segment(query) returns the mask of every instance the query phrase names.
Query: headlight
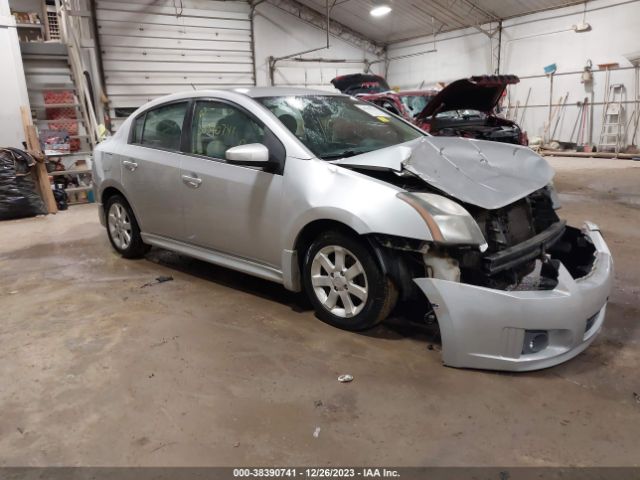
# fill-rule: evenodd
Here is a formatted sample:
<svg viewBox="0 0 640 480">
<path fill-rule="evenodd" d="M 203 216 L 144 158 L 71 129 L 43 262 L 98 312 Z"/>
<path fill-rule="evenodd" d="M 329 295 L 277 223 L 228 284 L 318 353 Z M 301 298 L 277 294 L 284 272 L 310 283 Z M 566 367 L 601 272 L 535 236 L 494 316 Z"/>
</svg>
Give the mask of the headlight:
<svg viewBox="0 0 640 480">
<path fill-rule="evenodd" d="M 442 196 L 428 193 L 419 193 L 399 192 L 397 197 L 412 206 L 421 216 L 425 220 L 435 242 L 453 244 L 478 245 L 481 251 L 486 250 L 487 244 L 479 226 L 467 210 L 457 203 Z"/>
</svg>

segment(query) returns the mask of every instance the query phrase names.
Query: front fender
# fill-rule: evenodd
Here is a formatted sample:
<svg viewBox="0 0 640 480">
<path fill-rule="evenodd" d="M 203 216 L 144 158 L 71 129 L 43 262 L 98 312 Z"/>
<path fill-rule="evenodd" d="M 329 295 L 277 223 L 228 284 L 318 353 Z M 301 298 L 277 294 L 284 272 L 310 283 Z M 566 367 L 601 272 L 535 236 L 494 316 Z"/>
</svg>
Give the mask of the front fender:
<svg viewBox="0 0 640 480">
<path fill-rule="evenodd" d="M 426 224 L 415 209 L 405 202 L 397 198 L 397 193 L 404 191 L 398 187 L 366 175 L 320 160 L 307 160 L 289 163 L 287 174 L 290 178 L 296 178 L 296 182 L 289 184 L 288 214 L 289 220 L 286 225 L 284 243 L 286 249 L 294 249 L 297 237 L 306 225 L 317 220 L 332 220 L 346 225 L 361 235 L 373 233 L 377 233 L 428 241 L 434 240 Z"/>
</svg>

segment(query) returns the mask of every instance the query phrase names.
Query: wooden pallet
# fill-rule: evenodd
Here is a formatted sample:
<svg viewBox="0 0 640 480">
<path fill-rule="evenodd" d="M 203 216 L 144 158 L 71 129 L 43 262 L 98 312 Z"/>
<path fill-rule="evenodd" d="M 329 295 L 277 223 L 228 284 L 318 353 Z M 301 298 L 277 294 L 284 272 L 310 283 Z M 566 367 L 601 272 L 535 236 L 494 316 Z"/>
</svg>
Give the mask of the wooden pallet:
<svg viewBox="0 0 640 480">
<path fill-rule="evenodd" d="M 31 122 L 29 109 L 25 106 L 21 106 L 21 112 L 22 122 L 26 140 L 28 152 L 33 155 L 36 160 L 36 164 L 33 173 L 35 177 L 37 188 L 49 213 L 58 213 L 57 205 L 52 191 L 48 173 L 44 162 L 45 156 L 41 148 L 37 133 L 35 127 Z"/>
</svg>

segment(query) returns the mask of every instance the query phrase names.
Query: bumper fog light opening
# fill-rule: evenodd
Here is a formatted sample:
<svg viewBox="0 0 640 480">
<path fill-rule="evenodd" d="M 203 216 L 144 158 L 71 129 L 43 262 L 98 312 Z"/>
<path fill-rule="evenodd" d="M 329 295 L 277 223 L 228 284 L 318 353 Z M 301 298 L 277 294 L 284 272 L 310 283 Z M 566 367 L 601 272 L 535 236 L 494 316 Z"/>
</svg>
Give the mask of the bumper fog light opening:
<svg viewBox="0 0 640 480">
<path fill-rule="evenodd" d="M 526 330 L 523 345 L 522 354 L 530 354 L 537 353 L 543 350 L 547 347 L 549 343 L 548 332 L 541 330 L 536 331 L 530 330 Z"/>
</svg>

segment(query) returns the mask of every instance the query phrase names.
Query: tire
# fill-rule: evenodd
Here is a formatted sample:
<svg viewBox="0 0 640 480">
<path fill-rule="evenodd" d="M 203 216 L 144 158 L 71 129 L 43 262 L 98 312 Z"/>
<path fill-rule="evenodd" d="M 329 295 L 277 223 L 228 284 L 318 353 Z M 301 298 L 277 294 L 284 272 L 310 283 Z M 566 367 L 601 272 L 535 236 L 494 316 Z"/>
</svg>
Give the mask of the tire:
<svg viewBox="0 0 640 480">
<path fill-rule="evenodd" d="M 358 331 L 370 328 L 383 321 L 389 314 L 395 305 L 398 296 L 396 287 L 382 271 L 372 252 L 364 242 L 353 237 L 337 231 L 330 231 L 320 235 L 308 248 L 303 260 L 303 282 L 305 290 L 316 312 L 318 318 L 329 324 L 345 330 Z"/>
<path fill-rule="evenodd" d="M 143 257 L 151 247 L 144 243 L 141 237 L 139 226 L 131 208 L 126 200 L 120 195 L 116 194 L 108 198 L 105 207 L 107 233 L 112 246 L 122 257 L 131 259 Z"/>
</svg>

